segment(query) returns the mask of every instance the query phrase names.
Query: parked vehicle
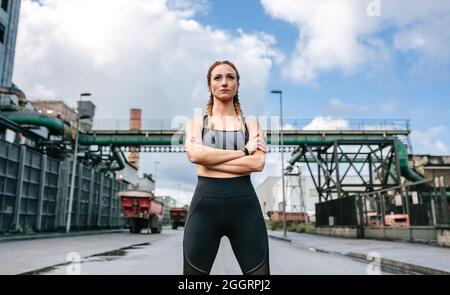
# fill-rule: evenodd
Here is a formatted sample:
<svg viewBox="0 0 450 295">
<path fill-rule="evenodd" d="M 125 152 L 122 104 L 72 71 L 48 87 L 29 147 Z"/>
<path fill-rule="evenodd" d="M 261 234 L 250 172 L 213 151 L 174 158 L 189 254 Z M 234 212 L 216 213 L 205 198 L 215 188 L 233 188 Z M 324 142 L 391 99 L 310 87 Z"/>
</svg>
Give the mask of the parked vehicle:
<svg viewBox="0 0 450 295">
<path fill-rule="evenodd" d="M 367 212 L 366 215 L 369 227 L 370 226 L 384 226 L 382 225 L 393 227 L 405 227 L 409 226 L 409 218 L 408 214 L 396 214 L 392 213 L 388 214 L 389 213 L 385 214 L 385 221 L 383 225 L 383 223 L 382 216 L 376 213 L 378 212 Z"/>
<path fill-rule="evenodd" d="M 185 207 L 181 208 L 171 208 L 170 211 L 170 215 L 172 227 L 172 229 L 176 230 L 178 227 L 179 226 L 185 226 L 186 219 L 187 217 L 188 211 L 189 210 Z"/>
<path fill-rule="evenodd" d="M 154 196 L 151 192 L 133 191 L 123 191 L 119 193 L 124 216 L 130 229 L 130 233 L 140 233 L 143 228 L 147 228 L 152 233 L 161 233 L 162 229 L 162 222 L 164 211 L 164 203 L 154 200 Z"/>
<path fill-rule="evenodd" d="M 391 213 L 393 214 L 386 214 L 385 217 L 385 222 L 386 226 L 399 227 L 408 227 L 409 225 L 409 218 L 408 214 L 395 214 Z"/>
</svg>

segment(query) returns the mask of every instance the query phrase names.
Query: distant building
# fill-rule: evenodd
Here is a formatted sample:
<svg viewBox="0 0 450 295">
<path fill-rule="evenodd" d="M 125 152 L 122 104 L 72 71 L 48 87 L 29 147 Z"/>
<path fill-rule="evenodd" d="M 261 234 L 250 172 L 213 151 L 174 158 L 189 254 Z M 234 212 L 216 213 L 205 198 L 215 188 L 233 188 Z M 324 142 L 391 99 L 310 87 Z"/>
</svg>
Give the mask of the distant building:
<svg viewBox="0 0 450 295">
<path fill-rule="evenodd" d="M 155 181 L 152 177 L 152 174 L 144 174 L 142 178 L 139 178 L 138 182 L 137 189 L 141 191 L 148 191 L 148 192 L 156 190 L 155 189 Z M 135 168 L 137 172 L 137 168 L 133 165 L 131 164 L 129 165 L 135 167 Z"/>
<path fill-rule="evenodd" d="M 139 179 L 138 174 L 138 170 L 132 165 L 127 162 L 126 161 L 124 169 L 115 172 L 117 181 L 123 182 L 127 184 L 127 189 L 130 190 L 136 190 L 148 192 L 152 192 L 154 190 L 150 189 L 141 189 L 140 184 L 141 181 L 144 182 L 148 180 L 143 180 Z M 148 187 L 152 187 L 150 183 Z"/>
<path fill-rule="evenodd" d="M 77 111 L 67 105 L 64 101 L 60 100 L 42 100 L 37 99 L 33 100 L 29 100 L 33 107 L 34 111 L 50 116 L 56 117 L 60 119 L 65 122 L 75 130 L 77 122 L 78 115 Z M 88 131 L 92 130 L 93 121 L 95 114 L 95 110 L 96 106 L 90 101 L 78 101 L 78 107 L 80 119 L 80 131 Z"/>
<path fill-rule="evenodd" d="M 303 173 L 301 177 L 301 182 L 298 175 L 294 176 L 285 176 L 285 184 L 286 188 L 285 192 L 286 200 L 286 213 L 295 213 L 306 212 L 308 214 L 310 221 L 315 222 L 315 204 L 319 202 L 319 196 L 312 177 L 308 173 Z M 263 213 L 265 219 L 269 219 L 267 212 L 272 211 L 283 211 L 282 181 L 281 177 L 267 177 L 256 189 L 257 193 Z M 351 176 L 347 175 L 345 179 L 347 183 L 358 183 L 362 180 L 357 176 Z"/>
<path fill-rule="evenodd" d="M 440 178 L 439 181 L 442 182 L 441 186 L 450 187 L 450 156 L 444 156 L 422 155 L 410 155 L 410 160 L 417 171 L 424 176 L 425 179 L 429 179 Z"/>
<path fill-rule="evenodd" d="M 30 100 L 36 111 L 44 114 L 52 116 L 57 117 L 66 122 L 72 127 L 76 128 L 77 116 L 77 112 L 73 109 L 66 105 L 64 101 L 60 100 Z"/>
<path fill-rule="evenodd" d="M 315 213 L 315 204 L 318 202 L 319 198 L 312 179 L 310 176 L 301 176 L 301 186 L 299 186 L 299 176 L 285 176 L 285 182 L 286 188 L 285 192 L 286 200 L 286 212 L 291 213 L 298 213 L 306 211 L 310 217 L 313 217 Z M 267 212 L 272 211 L 283 211 L 282 181 L 281 177 L 267 177 L 263 183 L 256 188 L 256 190 L 265 219 L 269 219 Z"/>
<path fill-rule="evenodd" d="M 165 208 L 164 212 L 164 216 L 162 222 L 163 225 L 167 225 L 171 224 L 170 217 L 170 209 L 174 207 L 176 207 L 176 200 L 173 198 L 169 196 L 157 196 L 159 197 L 155 197 L 155 199 L 163 203 L 164 203 Z"/>
</svg>

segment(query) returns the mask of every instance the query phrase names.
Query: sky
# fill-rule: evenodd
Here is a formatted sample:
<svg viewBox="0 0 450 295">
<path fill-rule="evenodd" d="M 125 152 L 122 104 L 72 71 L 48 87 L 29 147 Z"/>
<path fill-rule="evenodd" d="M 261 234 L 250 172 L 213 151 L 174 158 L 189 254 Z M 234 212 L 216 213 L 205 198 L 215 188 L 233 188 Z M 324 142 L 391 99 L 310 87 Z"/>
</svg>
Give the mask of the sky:
<svg viewBox="0 0 450 295">
<path fill-rule="evenodd" d="M 311 119 L 319 128 L 352 119 L 410 119 L 412 149 L 416 154 L 450 155 L 450 82 L 450 29 L 450 2 L 443 0 L 245 0 L 39 0 L 22 0 L 13 81 L 32 99 L 62 99 L 70 106 L 75 106 L 80 92 L 89 91 L 97 107 L 96 117 L 99 122 L 127 121 L 130 108 L 142 108 L 143 120 L 171 119 L 177 116 L 192 117 L 196 108 L 205 108 L 208 96 L 205 73 L 214 61 L 228 59 L 235 63 L 241 74 L 240 99 L 245 115 L 276 117 L 279 113 L 279 98 L 269 91 L 280 88 L 283 92 L 283 116 L 287 119 Z M 196 183 L 195 167 L 187 159 L 185 154 L 147 154 L 142 155 L 140 173 L 154 173 L 157 160 L 157 194 L 179 198 L 179 206 L 189 202 Z M 279 155 L 270 154 L 264 172 L 251 175 L 255 187 L 267 177 L 280 175 Z"/>
</svg>

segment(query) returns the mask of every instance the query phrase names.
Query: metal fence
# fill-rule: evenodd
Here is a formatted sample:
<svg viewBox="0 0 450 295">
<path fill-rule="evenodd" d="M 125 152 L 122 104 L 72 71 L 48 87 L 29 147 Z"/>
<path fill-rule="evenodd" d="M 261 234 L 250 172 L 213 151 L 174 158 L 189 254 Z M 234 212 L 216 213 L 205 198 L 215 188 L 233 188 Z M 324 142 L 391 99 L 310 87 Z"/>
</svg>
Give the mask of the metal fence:
<svg viewBox="0 0 450 295">
<path fill-rule="evenodd" d="M 26 147 L 9 143 L 0 138 L 0 232 L 17 231 L 51 231 L 60 229 L 65 227 L 69 202 L 69 197 L 72 162 L 68 159 L 62 161 L 52 158 Z M 120 227 L 124 225 L 124 221 L 121 217 L 121 209 L 117 192 L 125 189 L 125 184 L 116 181 L 112 174 L 102 174 L 89 167 L 78 164 L 76 170 L 71 228 L 78 229 L 113 227 Z"/>
<path fill-rule="evenodd" d="M 409 120 L 405 119 L 325 119 L 321 120 L 315 119 L 288 119 L 283 119 L 283 126 L 284 130 L 397 130 L 404 131 L 410 129 L 410 125 Z M 184 130 L 184 129 L 189 118 L 185 116 L 177 116 L 170 119 L 143 119 L 141 122 L 142 125 L 141 130 Z M 130 130 L 130 119 L 95 119 L 92 128 L 95 130 Z M 280 122 L 278 116 L 259 116 L 257 118 L 264 130 L 280 130 Z"/>
<path fill-rule="evenodd" d="M 392 227 L 399 226 L 430 226 L 449 225 L 450 208 L 447 201 L 450 197 L 450 188 L 446 187 L 445 184 L 439 185 L 439 181 L 427 180 L 418 182 L 400 186 L 396 188 L 388 189 L 367 193 L 361 194 L 361 208 L 363 224 L 367 226 L 388 226 Z"/>
<path fill-rule="evenodd" d="M 426 242 L 436 242 L 438 235 L 437 229 L 442 227 L 447 228 L 450 224 L 450 189 L 442 176 L 434 179 L 428 179 L 413 183 L 408 183 L 395 187 L 362 193 L 316 204 L 316 226 L 330 228 L 335 226 L 337 235 L 345 235 L 353 237 Z"/>
<path fill-rule="evenodd" d="M 346 197 L 316 204 L 316 226 L 353 226 L 357 225 L 357 221 L 356 198 L 353 196 Z"/>
</svg>

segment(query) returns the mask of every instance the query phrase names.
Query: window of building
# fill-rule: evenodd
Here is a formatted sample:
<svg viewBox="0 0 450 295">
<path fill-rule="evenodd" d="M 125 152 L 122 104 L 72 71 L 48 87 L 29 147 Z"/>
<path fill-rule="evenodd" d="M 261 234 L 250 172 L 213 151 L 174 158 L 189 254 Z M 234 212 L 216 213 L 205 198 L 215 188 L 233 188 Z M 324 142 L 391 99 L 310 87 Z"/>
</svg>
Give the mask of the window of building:
<svg viewBox="0 0 450 295">
<path fill-rule="evenodd" d="M 4 44 L 5 32 L 5 28 L 1 23 L 0 25 L 0 43 Z"/>
<path fill-rule="evenodd" d="M 7 12 L 8 10 L 8 8 L 9 0 L 1 0 L 1 6 L 3 10 Z"/>
<path fill-rule="evenodd" d="M 278 205 L 278 209 L 281 213 L 283 210 L 283 202 L 279 202 Z"/>
</svg>

